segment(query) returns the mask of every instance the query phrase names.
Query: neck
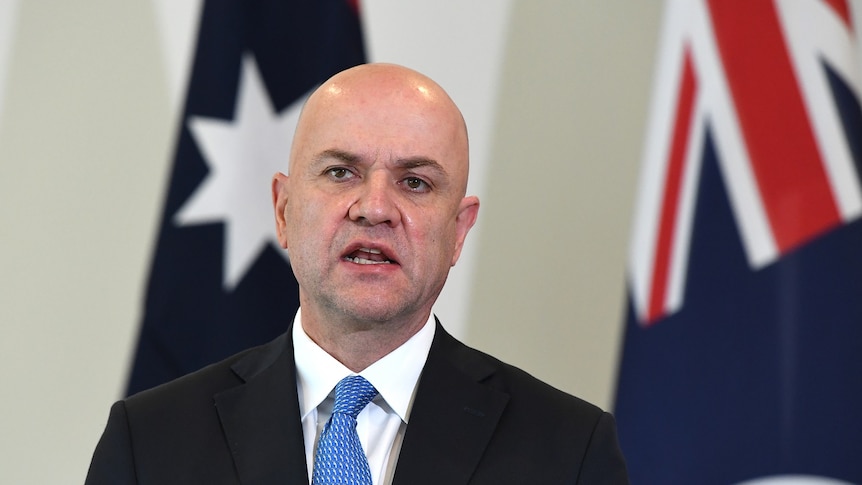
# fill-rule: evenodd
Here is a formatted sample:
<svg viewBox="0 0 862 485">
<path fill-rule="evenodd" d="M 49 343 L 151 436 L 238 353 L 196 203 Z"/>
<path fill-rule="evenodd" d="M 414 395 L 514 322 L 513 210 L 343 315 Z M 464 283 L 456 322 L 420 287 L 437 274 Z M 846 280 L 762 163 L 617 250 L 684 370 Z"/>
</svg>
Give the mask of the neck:
<svg viewBox="0 0 862 485">
<path fill-rule="evenodd" d="M 403 344 L 419 331 L 427 321 L 430 314 L 430 309 L 422 314 L 398 320 L 378 321 L 363 321 L 319 312 L 312 308 L 302 305 L 302 326 L 307 335 L 319 346 L 350 370 L 358 373 L 371 365 Z"/>
</svg>

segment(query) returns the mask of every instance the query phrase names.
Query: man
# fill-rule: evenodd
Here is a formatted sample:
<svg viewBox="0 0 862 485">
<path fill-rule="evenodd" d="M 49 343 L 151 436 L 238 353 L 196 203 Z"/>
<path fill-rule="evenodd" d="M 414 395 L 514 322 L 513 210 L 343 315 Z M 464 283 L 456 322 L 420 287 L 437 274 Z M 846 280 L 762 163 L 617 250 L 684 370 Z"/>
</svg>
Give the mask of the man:
<svg viewBox="0 0 862 485">
<path fill-rule="evenodd" d="M 440 86 L 421 74 L 399 66 L 378 64 L 355 67 L 334 76 L 313 93 L 300 116 L 290 157 L 288 175 L 274 175 L 273 197 L 279 242 L 288 252 L 300 289 L 300 308 L 289 331 L 269 344 L 245 352 L 180 379 L 116 403 L 91 465 L 87 484 L 294 484 L 359 483 L 419 485 L 492 484 L 616 484 L 628 482 L 612 416 L 453 339 L 430 312 L 477 216 L 479 199 L 467 196 L 468 146 L 465 123 L 458 109 Z M 371 390 L 342 429 L 344 381 Z M 361 481 L 326 481 L 343 470 L 330 467 L 347 460 Z M 352 446 L 349 459 L 331 455 Z"/>
</svg>

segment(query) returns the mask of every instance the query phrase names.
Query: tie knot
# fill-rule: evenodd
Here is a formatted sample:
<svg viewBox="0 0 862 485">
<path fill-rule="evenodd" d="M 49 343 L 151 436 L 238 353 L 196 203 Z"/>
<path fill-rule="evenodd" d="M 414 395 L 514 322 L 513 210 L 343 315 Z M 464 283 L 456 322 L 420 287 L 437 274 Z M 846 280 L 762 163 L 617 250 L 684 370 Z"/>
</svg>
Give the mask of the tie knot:
<svg viewBox="0 0 862 485">
<path fill-rule="evenodd" d="M 333 409 L 333 413 L 339 413 L 348 415 L 355 419 L 361 411 L 378 393 L 374 386 L 363 377 L 356 375 L 346 377 L 337 384 L 335 390 L 335 404 Z"/>
</svg>

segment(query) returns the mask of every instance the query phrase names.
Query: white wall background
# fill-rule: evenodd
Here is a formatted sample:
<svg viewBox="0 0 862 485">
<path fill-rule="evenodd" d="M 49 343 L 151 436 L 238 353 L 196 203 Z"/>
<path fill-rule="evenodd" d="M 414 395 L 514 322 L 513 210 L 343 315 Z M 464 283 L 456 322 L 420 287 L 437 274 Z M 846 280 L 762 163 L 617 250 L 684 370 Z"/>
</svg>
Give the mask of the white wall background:
<svg viewBox="0 0 862 485">
<path fill-rule="evenodd" d="M 199 2 L 188 0 L 84 0 L 0 0 L 0 384 L 0 484 L 81 483 L 111 403 L 120 396 L 140 315 L 142 296 L 171 154 L 177 114 Z M 434 1 L 364 0 L 365 27 L 371 59 L 404 63 L 435 77 L 461 106 L 470 126 L 474 169 L 470 190 L 483 198 L 479 227 L 468 242 L 469 261 L 459 264 L 437 312 L 469 343 L 518 365 L 557 386 L 609 408 L 611 401 L 624 298 L 624 261 L 660 12 L 658 2 L 523 0 Z"/>
</svg>

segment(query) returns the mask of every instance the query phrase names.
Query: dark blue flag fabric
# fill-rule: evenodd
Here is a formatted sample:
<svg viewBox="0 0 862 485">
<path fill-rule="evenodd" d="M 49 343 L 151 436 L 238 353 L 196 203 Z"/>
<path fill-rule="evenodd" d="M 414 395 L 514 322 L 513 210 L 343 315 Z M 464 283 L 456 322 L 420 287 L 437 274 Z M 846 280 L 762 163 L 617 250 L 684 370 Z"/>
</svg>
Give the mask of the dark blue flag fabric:
<svg viewBox="0 0 862 485">
<path fill-rule="evenodd" d="M 285 253 L 278 248 L 271 204 L 270 179 L 276 171 L 286 172 L 291 139 L 301 104 L 311 90 L 336 72 L 364 62 L 365 58 L 356 0 L 205 0 L 168 191 L 147 290 L 144 316 L 127 392 L 131 394 L 178 377 L 248 347 L 268 341 L 286 330 L 298 306 L 298 290 Z"/>
<path fill-rule="evenodd" d="M 635 484 L 821 484 L 862 483 L 862 151 L 862 78 L 858 4 L 839 0 L 675 0 L 667 2 L 627 272 L 629 303 L 615 407 L 621 443 Z"/>
</svg>

